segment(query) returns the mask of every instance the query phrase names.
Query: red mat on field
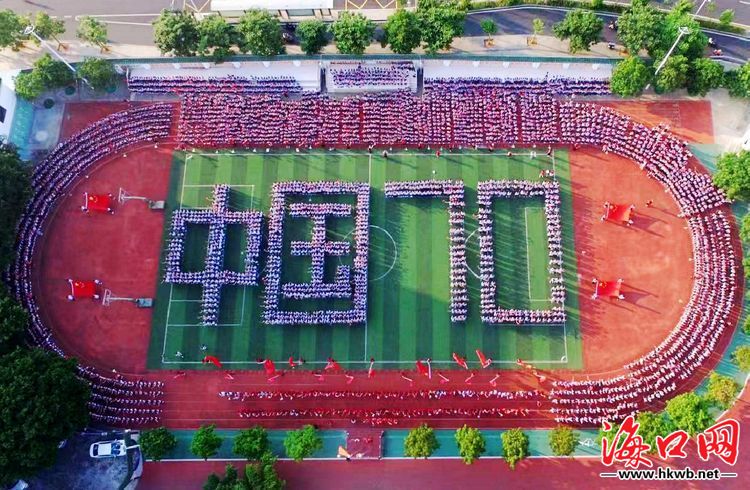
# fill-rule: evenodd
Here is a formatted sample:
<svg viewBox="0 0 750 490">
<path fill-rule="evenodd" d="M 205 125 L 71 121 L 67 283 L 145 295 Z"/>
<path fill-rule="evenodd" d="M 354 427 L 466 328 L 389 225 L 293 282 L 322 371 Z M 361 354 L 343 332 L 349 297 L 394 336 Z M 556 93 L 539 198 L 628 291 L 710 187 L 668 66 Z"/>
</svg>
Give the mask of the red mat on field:
<svg viewBox="0 0 750 490">
<path fill-rule="evenodd" d="M 91 281 L 69 280 L 71 291 L 70 295 L 72 299 L 90 299 L 88 298 L 98 299 L 99 295 L 99 284 L 95 281 Z"/>
<path fill-rule="evenodd" d="M 596 288 L 596 295 L 599 296 L 619 298 L 621 291 L 622 280 L 617 280 L 613 281 L 597 281 Z"/>
<path fill-rule="evenodd" d="M 634 205 L 620 204 L 604 203 L 605 211 L 604 218 L 611 221 L 623 223 L 627 223 L 631 220 L 632 212 L 634 208 Z"/>
<path fill-rule="evenodd" d="M 90 194 L 86 191 L 84 194 L 84 202 L 83 211 L 90 212 L 90 211 L 104 213 L 111 212 L 113 209 L 113 196 L 110 194 Z"/>
<path fill-rule="evenodd" d="M 371 429 L 363 428 L 361 429 L 351 429 L 347 432 L 346 451 L 351 455 L 352 459 L 378 458 L 382 456 L 382 441 L 383 429 Z"/>
</svg>

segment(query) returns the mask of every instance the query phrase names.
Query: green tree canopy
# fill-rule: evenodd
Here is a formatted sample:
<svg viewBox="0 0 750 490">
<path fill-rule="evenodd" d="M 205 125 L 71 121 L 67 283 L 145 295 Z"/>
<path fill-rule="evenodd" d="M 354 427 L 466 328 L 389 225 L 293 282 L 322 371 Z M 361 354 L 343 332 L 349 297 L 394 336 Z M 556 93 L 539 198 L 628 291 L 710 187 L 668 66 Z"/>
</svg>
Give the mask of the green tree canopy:
<svg viewBox="0 0 750 490">
<path fill-rule="evenodd" d="M 599 40 L 604 22 L 592 12 L 578 9 L 572 11 L 568 12 L 564 20 L 554 25 L 553 30 L 555 36 L 562 40 L 569 40 L 569 51 L 572 53 L 589 50 L 591 46 Z"/>
<path fill-rule="evenodd" d="M 44 11 L 37 12 L 33 23 L 35 27 L 35 33 L 44 40 L 53 39 L 60 45 L 60 41 L 56 37 L 63 34 L 66 32 L 64 21 L 61 19 L 53 19 Z M 38 45 L 42 43 L 33 35 L 32 40 Z"/>
<path fill-rule="evenodd" d="M 239 479 L 237 469 L 230 463 L 226 463 L 225 470 L 223 477 L 213 473 L 208 477 L 206 482 L 203 487 L 203 490 L 243 490 L 247 488 L 243 481 Z"/>
<path fill-rule="evenodd" d="M 603 439 L 606 437 L 610 444 L 614 441 L 620 428 L 619 424 L 611 424 L 610 430 L 605 431 L 604 429 L 600 427 L 595 441 L 597 445 L 602 446 L 603 444 Z M 617 441 L 617 446 L 621 445 L 624 441 L 624 437 L 621 435 L 619 441 Z"/>
<path fill-rule="evenodd" d="M 273 56 L 284 53 L 285 50 L 282 35 L 281 26 L 279 21 L 276 17 L 271 15 L 267 10 L 248 10 L 243 15 L 237 25 L 237 30 L 239 34 L 239 45 L 240 49 L 243 53 L 250 52 L 255 55 L 260 56 Z"/>
<path fill-rule="evenodd" d="M 707 45 L 708 39 L 703 33 L 700 25 L 691 15 L 692 3 L 686 0 L 680 0 L 665 17 L 659 28 L 657 37 L 654 43 L 647 47 L 650 56 L 655 59 L 662 59 L 679 36 L 679 28 L 684 27 L 688 28 L 688 33 L 682 37 L 672 55 L 683 55 L 690 60 L 701 57 Z"/>
<path fill-rule="evenodd" d="M 730 95 L 750 98 L 750 60 L 737 70 L 735 70 L 735 75 L 736 87 L 730 87 Z"/>
<path fill-rule="evenodd" d="M 20 72 L 15 78 L 15 91 L 18 96 L 26 100 L 31 101 L 40 96 L 45 90 L 45 86 L 38 72 L 30 71 L 28 72 Z"/>
<path fill-rule="evenodd" d="M 532 21 L 532 30 L 533 34 L 535 37 L 544 33 L 545 25 L 544 21 L 542 19 L 538 18 L 534 18 Z"/>
<path fill-rule="evenodd" d="M 506 431 L 502 433 L 501 438 L 502 442 L 503 456 L 511 469 L 515 469 L 515 465 L 520 461 L 528 456 L 529 439 L 527 435 L 519 428 Z"/>
<path fill-rule="evenodd" d="M 741 345 L 735 349 L 732 355 L 732 362 L 737 365 L 739 369 L 745 372 L 750 371 L 750 345 Z"/>
<path fill-rule="evenodd" d="M 404 453 L 406 457 L 421 458 L 428 458 L 440 445 L 436 437 L 433 429 L 426 424 L 422 425 L 411 430 L 404 441 Z"/>
<path fill-rule="evenodd" d="M 173 54 L 176 56 L 194 56 L 197 52 L 200 39 L 200 34 L 198 28 L 198 22 L 190 11 L 177 11 L 163 10 L 157 20 L 153 22 L 154 30 L 154 43 L 158 47 L 162 54 Z"/>
<path fill-rule="evenodd" d="M 138 440 L 141 451 L 145 458 L 155 461 L 159 461 L 177 446 L 177 441 L 175 437 L 169 430 L 163 427 L 153 429 L 142 432 Z"/>
<path fill-rule="evenodd" d="M 222 438 L 215 433 L 215 425 L 211 424 L 212 425 L 203 425 L 194 434 L 190 449 L 193 454 L 205 460 L 215 455 L 221 446 L 222 442 Z"/>
<path fill-rule="evenodd" d="M 750 212 L 743 217 L 741 225 L 739 234 L 741 239 L 746 243 L 750 242 Z"/>
<path fill-rule="evenodd" d="M 498 29 L 496 23 L 491 18 L 487 18 L 482 20 L 480 24 L 482 30 L 488 37 L 488 38 L 496 34 Z"/>
<path fill-rule="evenodd" d="M 12 145 L 0 140 L 0 270 L 4 270 L 10 263 L 14 255 L 13 249 L 16 239 L 16 226 L 24 210 L 26 204 L 31 195 L 31 188 L 29 172 L 21 160 L 15 147 Z"/>
<path fill-rule="evenodd" d="M 732 377 L 719 374 L 713 371 L 709 377 L 706 396 L 707 400 L 722 409 L 726 409 L 730 407 L 733 402 L 736 398 L 739 391 L 739 386 Z"/>
<path fill-rule="evenodd" d="M 714 183 L 725 191 L 729 198 L 735 200 L 750 200 L 750 151 L 743 150 L 737 153 L 725 153 L 721 155 L 717 161 L 717 170 L 714 176 Z"/>
<path fill-rule="evenodd" d="M 469 427 L 465 424 L 463 427 L 458 429 L 455 434 L 455 439 L 459 449 L 459 454 L 466 464 L 471 464 L 486 451 L 485 440 L 482 434 L 478 429 Z"/>
<path fill-rule="evenodd" d="M 18 349 L 3 357 L 0 367 L 0 485 L 9 484 L 20 478 L 29 477 L 41 468 L 51 466 L 57 460 L 58 444 L 86 426 L 88 422 L 88 411 L 87 404 L 90 394 L 89 386 L 76 376 L 76 360 L 66 359 L 38 348 Z"/>
<path fill-rule="evenodd" d="M 633 56 L 637 56 L 640 50 L 652 46 L 659 41 L 659 32 L 665 16 L 650 5 L 634 4 L 618 18 L 618 27 L 617 34 L 618 38 Z"/>
<path fill-rule="evenodd" d="M 719 62 L 706 58 L 697 58 L 691 62 L 687 84 L 688 93 L 691 95 L 697 95 L 704 96 L 711 90 L 718 88 L 723 85 L 724 71 L 723 67 Z"/>
<path fill-rule="evenodd" d="M 389 17 L 383 27 L 385 34 L 385 39 L 390 46 L 392 51 L 399 54 L 406 54 L 410 53 L 420 45 L 422 38 L 419 18 L 415 12 L 410 11 L 403 9 L 399 9 Z"/>
<path fill-rule="evenodd" d="M 204 18 L 198 25 L 199 42 L 197 48 L 198 53 L 205 56 L 210 55 L 218 62 L 225 59 L 233 54 L 231 47 L 236 42 L 237 34 L 233 26 L 227 23 L 224 17 L 217 15 L 212 15 Z"/>
<path fill-rule="evenodd" d="M 48 53 L 44 53 L 41 57 L 37 59 L 33 66 L 33 70 L 38 72 L 40 79 L 46 88 L 54 88 L 67 85 L 75 81 L 76 76 L 65 63 L 55 60 Z"/>
<path fill-rule="evenodd" d="M 663 413 L 657 413 L 646 411 L 637 414 L 636 421 L 639 425 L 638 434 L 643 437 L 645 443 L 649 444 L 651 448 L 649 452 L 653 454 L 657 452 L 656 439 L 657 436 L 665 437 L 675 430 L 675 427 L 671 420 Z"/>
<path fill-rule="evenodd" d="M 233 449 L 233 453 L 248 460 L 258 460 L 265 453 L 269 450 L 268 435 L 266 429 L 260 426 L 258 426 L 241 431 L 235 439 Z"/>
<path fill-rule="evenodd" d="M 99 47 L 103 50 L 107 43 L 108 39 L 107 25 L 91 16 L 85 16 L 80 19 L 76 35 L 82 41 Z"/>
<path fill-rule="evenodd" d="M 287 456 L 298 462 L 302 461 L 303 459 L 311 456 L 317 451 L 322 448 L 323 443 L 314 426 L 310 425 L 305 425 L 301 429 L 289 432 L 284 441 L 284 445 Z"/>
<path fill-rule="evenodd" d="M 677 396 L 669 400 L 666 405 L 666 411 L 676 428 L 684 431 L 693 436 L 709 427 L 713 421 L 709 414 L 707 405 L 701 397 L 691 391 Z"/>
<path fill-rule="evenodd" d="M 260 456 L 259 462 L 255 464 L 248 464 L 245 469 L 245 472 L 248 485 L 251 490 L 281 490 L 285 487 L 286 482 L 280 478 L 275 468 L 276 459 L 269 451 Z"/>
<path fill-rule="evenodd" d="M 571 428 L 567 426 L 558 426 L 549 432 L 549 446 L 555 456 L 569 456 L 573 454 L 579 443 L 579 435 Z"/>
<path fill-rule="evenodd" d="M 617 63 L 614 68 L 611 76 L 610 85 L 612 92 L 623 97 L 631 97 L 640 95 L 653 76 L 653 69 L 636 56 L 629 56 L 629 57 Z"/>
<path fill-rule="evenodd" d="M 28 314 L 24 308 L 13 299 L 5 294 L 4 292 L 0 292 L 0 356 L 4 355 L 9 353 L 22 344 L 25 331 L 28 325 L 29 319 Z"/>
<path fill-rule="evenodd" d="M 296 30 L 296 35 L 300 43 L 300 47 L 304 53 L 310 55 L 319 53 L 328 43 L 327 34 L 328 30 L 327 25 L 322 20 L 312 19 L 300 22 Z"/>
<path fill-rule="evenodd" d="M 24 36 L 22 32 L 26 24 L 25 20 L 10 9 L 0 10 L 0 48 L 11 47 L 15 50 L 22 44 Z"/>
<path fill-rule="evenodd" d="M 361 55 L 370 44 L 372 40 L 375 29 L 375 25 L 373 21 L 358 13 L 353 13 L 349 11 L 345 11 L 340 14 L 338 19 L 331 26 L 331 31 L 334 37 L 334 41 L 339 52 L 346 54 L 352 54 Z"/>
<path fill-rule="evenodd" d="M 421 1 L 417 13 L 420 20 L 422 32 L 422 39 L 424 43 L 424 48 L 428 53 L 433 54 L 440 50 L 445 50 L 450 49 L 453 39 L 463 34 L 463 28 L 466 15 L 466 8 L 463 6 L 454 2 L 439 3 L 434 6 L 427 5 L 423 6 Z"/>
<path fill-rule="evenodd" d="M 108 60 L 101 58 L 86 58 L 77 66 L 77 72 L 80 77 L 86 79 L 93 89 L 100 91 L 104 90 L 112 85 L 116 78 L 116 72 L 113 64 Z"/>
<path fill-rule="evenodd" d="M 688 58 L 682 55 L 674 55 L 669 58 L 656 76 L 654 86 L 657 93 L 664 93 L 671 92 L 683 87 L 687 84 L 689 74 L 690 66 Z"/>
</svg>

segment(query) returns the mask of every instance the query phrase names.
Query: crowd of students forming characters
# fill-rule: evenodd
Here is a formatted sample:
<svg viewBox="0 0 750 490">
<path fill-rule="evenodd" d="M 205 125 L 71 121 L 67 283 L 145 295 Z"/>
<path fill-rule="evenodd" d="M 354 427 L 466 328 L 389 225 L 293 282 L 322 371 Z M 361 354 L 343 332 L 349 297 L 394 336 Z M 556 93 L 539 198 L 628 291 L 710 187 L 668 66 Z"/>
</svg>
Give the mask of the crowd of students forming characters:
<svg viewBox="0 0 750 490">
<path fill-rule="evenodd" d="M 593 147 L 630 159 L 674 197 L 688 225 L 693 245 L 694 282 L 691 296 L 677 325 L 663 342 L 642 357 L 622 367 L 620 375 L 582 380 L 555 380 L 549 395 L 558 422 L 588 425 L 621 418 L 663 400 L 682 387 L 709 358 L 723 333 L 736 319 L 735 305 L 740 297 L 737 254 L 732 241 L 731 219 L 723 206 L 728 200 L 705 175 L 689 167 L 690 152 L 686 143 L 675 138 L 665 125 L 649 128 L 612 109 L 573 100 L 560 100 L 544 85 L 519 92 L 512 84 L 452 80 L 428 85 L 422 98 L 404 92 L 332 99 L 318 94 L 303 94 L 295 99 L 274 94 L 230 93 L 219 88 L 224 82 L 217 80 L 199 89 L 183 91 L 179 135 L 182 144 L 204 147 L 291 147 L 299 151 L 313 147 L 390 146 L 498 149 L 515 145 L 535 146 L 539 144 Z M 32 180 L 34 193 L 19 227 L 18 255 L 10 274 L 15 295 L 31 313 L 30 333 L 35 343 L 64 356 L 63 349 L 57 345 L 48 326 L 43 323 L 31 284 L 32 258 L 47 219 L 74 182 L 83 177 L 93 163 L 130 147 L 167 138 L 172 122 L 172 106 L 165 104 L 153 104 L 107 116 L 59 144 L 35 169 Z M 121 425 L 136 425 L 159 419 L 152 402 L 161 398 L 160 383 L 144 390 L 134 380 L 100 375 L 94 369 L 81 366 L 79 372 L 97 394 L 95 420 Z M 366 221 L 355 225 L 354 309 L 347 312 L 323 312 L 307 318 L 308 313 L 279 311 L 281 253 L 268 253 L 265 321 L 272 323 L 357 323 L 366 317 L 366 296 L 356 294 L 362 282 L 366 292 L 368 232 Z M 372 421 L 437 416 L 501 417 L 507 414 L 501 409 L 466 410 L 460 413 L 437 409 L 376 410 L 314 409 L 242 412 L 249 417 L 352 418 Z M 369 190 L 358 193 L 353 184 L 290 182 L 274 186 L 269 224 L 269 251 L 280 250 L 285 194 L 352 193 L 358 195 L 357 208 L 369 207 Z M 138 408 L 135 414 L 121 409 Z"/>
<path fill-rule="evenodd" d="M 416 87 L 417 79 L 417 72 L 413 62 L 396 61 L 383 63 L 369 64 L 342 62 L 331 62 L 327 69 L 327 86 L 335 88 L 360 88 L 375 89 Z"/>
</svg>

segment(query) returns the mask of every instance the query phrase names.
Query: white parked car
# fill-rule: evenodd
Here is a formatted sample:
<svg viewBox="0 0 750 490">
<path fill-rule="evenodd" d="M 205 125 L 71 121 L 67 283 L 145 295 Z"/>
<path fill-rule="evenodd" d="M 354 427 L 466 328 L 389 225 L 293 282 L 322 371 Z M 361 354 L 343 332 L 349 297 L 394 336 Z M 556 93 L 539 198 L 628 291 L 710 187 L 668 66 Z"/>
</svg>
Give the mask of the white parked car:
<svg viewBox="0 0 750 490">
<path fill-rule="evenodd" d="M 90 457 L 95 458 L 111 458 L 123 456 L 126 456 L 127 452 L 127 448 L 124 440 L 114 440 L 110 441 L 105 441 L 93 443 L 90 447 Z"/>
</svg>

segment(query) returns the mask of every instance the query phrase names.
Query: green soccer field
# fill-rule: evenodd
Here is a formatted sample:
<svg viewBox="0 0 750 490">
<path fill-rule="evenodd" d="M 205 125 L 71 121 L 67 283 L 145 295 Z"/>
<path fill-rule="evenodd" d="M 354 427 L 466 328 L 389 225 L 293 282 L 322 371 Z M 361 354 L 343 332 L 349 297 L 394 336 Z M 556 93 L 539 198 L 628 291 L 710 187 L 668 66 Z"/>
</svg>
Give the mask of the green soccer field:
<svg viewBox="0 0 750 490">
<path fill-rule="evenodd" d="M 368 320 L 363 326 L 267 325 L 262 322 L 263 287 L 223 287 L 219 326 L 199 326 L 200 286 L 164 284 L 160 270 L 148 361 L 149 368 L 200 369 L 204 354 L 213 354 L 232 369 L 258 369 L 256 358 L 269 358 L 283 364 L 289 356 L 306 358 L 308 367 L 319 368 L 330 355 L 348 369 L 366 369 L 371 356 L 384 368 L 411 368 L 416 359 L 430 357 L 439 368 L 451 368 L 453 351 L 475 361 L 474 349 L 480 349 L 500 367 L 514 368 L 517 357 L 544 368 L 578 368 L 582 366 L 569 166 L 566 151 L 556 151 L 551 159 L 542 153 L 532 158 L 528 150 L 515 150 L 513 158 L 497 153 L 464 152 L 448 153 L 437 159 L 433 153 L 403 152 L 390 154 L 388 158 L 363 152 L 261 153 L 175 153 L 171 175 L 164 238 L 168 237 L 171 211 L 180 207 L 209 208 L 214 183 L 230 184 L 230 208 L 262 210 L 267 217 L 272 183 L 293 180 L 312 181 L 335 180 L 371 183 Z M 554 168 L 561 186 L 567 320 L 565 325 L 483 325 L 479 311 L 478 250 L 476 188 L 479 181 L 495 179 L 539 180 L 540 170 Z M 499 307 L 544 309 L 549 307 L 546 226 L 542 199 L 494 200 L 495 254 Z M 386 182 L 434 179 L 462 180 L 465 185 L 469 304 L 468 321 L 451 325 L 449 311 L 449 223 L 446 203 L 439 199 L 385 199 L 383 191 Z M 283 281 L 304 282 L 309 278 L 310 257 L 292 257 L 287 250 L 291 240 L 310 240 L 311 221 L 287 217 L 284 230 Z M 192 225 L 188 227 L 183 268 L 192 272 L 203 268 L 208 226 Z M 245 238 L 240 226 L 228 226 L 225 269 L 242 270 Z M 328 239 L 350 241 L 355 219 L 329 219 Z M 324 300 L 299 302 L 299 310 L 326 308 Z M 340 264 L 351 264 L 351 258 L 327 258 L 326 271 Z M 261 271 L 266 257 L 261 251 Z"/>
</svg>

